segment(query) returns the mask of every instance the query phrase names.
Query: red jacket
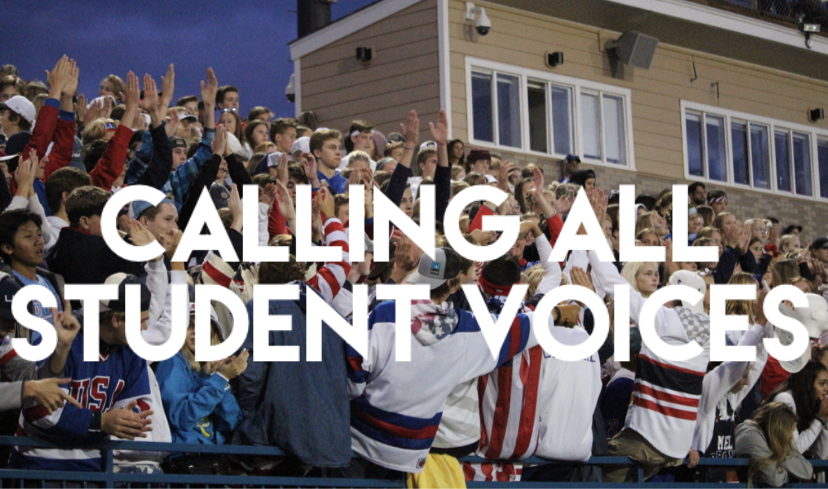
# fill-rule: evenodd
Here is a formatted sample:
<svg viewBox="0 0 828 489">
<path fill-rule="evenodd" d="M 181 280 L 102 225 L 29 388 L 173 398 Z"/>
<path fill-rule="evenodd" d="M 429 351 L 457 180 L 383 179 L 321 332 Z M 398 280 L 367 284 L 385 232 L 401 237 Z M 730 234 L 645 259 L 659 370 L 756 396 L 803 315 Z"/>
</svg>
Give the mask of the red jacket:
<svg viewBox="0 0 828 489">
<path fill-rule="evenodd" d="M 110 191 L 114 181 L 120 177 L 126 162 L 128 147 L 134 131 L 124 125 L 119 125 L 115 133 L 110 140 L 103 155 L 96 165 L 89 173 L 92 179 L 93 185 L 101 187 L 105 190 Z"/>
</svg>

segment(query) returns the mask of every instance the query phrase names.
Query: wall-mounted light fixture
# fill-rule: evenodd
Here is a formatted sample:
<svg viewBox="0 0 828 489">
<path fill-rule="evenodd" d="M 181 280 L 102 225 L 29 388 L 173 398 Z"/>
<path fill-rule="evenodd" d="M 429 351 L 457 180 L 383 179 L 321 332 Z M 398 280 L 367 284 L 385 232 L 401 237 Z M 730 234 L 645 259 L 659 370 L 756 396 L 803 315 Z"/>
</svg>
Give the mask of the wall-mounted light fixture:
<svg viewBox="0 0 828 489">
<path fill-rule="evenodd" d="M 363 62 L 370 62 L 372 59 L 372 49 L 367 47 L 356 47 L 356 60 Z"/>
<path fill-rule="evenodd" d="M 812 122 L 816 122 L 825 118 L 824 113 L 824 109 L 822 108 L 815 108 L 813 109 L 809 109 L 809 120 Z"/>
<path fill-rule="evenodd" d="M 553 53 L 546 52 L 546 66 L 553 68 L 559 65 L 564 64 L 564 52 L 551 52 Z"/>
</svg>

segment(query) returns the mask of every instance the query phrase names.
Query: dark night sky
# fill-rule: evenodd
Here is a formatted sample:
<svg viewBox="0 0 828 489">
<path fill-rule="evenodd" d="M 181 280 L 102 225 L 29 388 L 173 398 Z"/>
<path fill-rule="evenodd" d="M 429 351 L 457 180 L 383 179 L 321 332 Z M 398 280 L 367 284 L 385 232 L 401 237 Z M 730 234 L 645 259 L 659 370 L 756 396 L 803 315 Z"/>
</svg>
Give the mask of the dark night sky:
<svg viewBox="0 0 828 489">
<path fill-rule="evenodd" d="M 284 90 L 294 69 L 287 44 L 296 38 L 296 0 L 278 0 L 272 1 L 236 0 L 232 1 L 204 0 L 199 1 L 147 0 L 140 2 L 89 0 L 57 0 L 37 5 L 20 0 L 4 3 L 2 19 L 4 46 L 0 64 L 14 64 L 24 79 L 45 79 L 44 69 L 51 69 L 60 55 L 67 54 L 79 63 L 81 78 L 79 92 L 90 98 L 96 96 L 101 79 L 112 72 L 123 78 L 130 69 L 140 77 L 149 72 L 159 84 L 168 64 L 173 62 L 176 67 L 175 99 L 190 94 L 198 94 L 199 81 L 204 79 L 206 67 L 214 67 L 220 84 L 233 84 L 239 88 L 242 116 L 257 104 L 267 106 L 279 116 L 293 116 L 295 107 L 285 99 Z M 339 0 L 333 6 L 332 13 L 334 21 L 376 0 Z"/>
</svg>

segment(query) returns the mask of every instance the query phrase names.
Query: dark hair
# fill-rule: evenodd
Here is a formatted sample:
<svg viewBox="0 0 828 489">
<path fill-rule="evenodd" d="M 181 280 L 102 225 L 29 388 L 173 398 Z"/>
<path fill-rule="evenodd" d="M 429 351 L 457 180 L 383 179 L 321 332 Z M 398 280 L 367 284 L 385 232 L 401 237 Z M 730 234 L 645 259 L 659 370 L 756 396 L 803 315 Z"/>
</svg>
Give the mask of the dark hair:
<svg viewBox="0 0 828 489">
<path fill-rule="evenodd" d="M 706 189 L 705 183 L 699 182 L 692 182 L 688 187 L 688 192 L 691 196 L 695 192 L 698 187 L 703 187 L 701 188 Z"/>
<path fill-rule="evenodd" d="M 110 118 L 117 121 L 121 121 L 125 113 L 126 106 L 123 104 L 117 104 L 112 110 L 110 114 Z"/>
<path fill-rule="evenodd" d="M 108 142 L 101 139 L 97 139 L 86 144 L 83 149 L 83 160 L 87 173 L 92 171 L 103 156 L 104 153 L 108 145 Z"/>
<path fill-rule="evenodd" d="M 767 402 L 772 402 L 776 395 L 783 392 L 790 391 L 795 403 L 798 420 L 797 423 L 797 428 L 801 433 L 808 428 L 817 417 L 820 406 L 820 399 L 815 395 L 814 388 L 814 384 L 819 373 L 826 370 L 826 367 L 821 363 L 809 361 L 803 369 L 798 372 L 793 373 L 776 388 L 766 399 Z"/>
<path fill-rule="evenodd" d="M 723 197 L 727 198 L 727 193 L 723 190 L 712 190 L 707 193 L 707 202 L 709 203 L 711 199 L 715 199 L 718 198 Z"/>
<path fill-rule="evenodd" d="M 314 132 L 319 126 L 318 121 L 316 114 L 312 111 L 304 111 L 300 113 L 297 119 L 298 123 L 307 127 Z"/>
<path fill-rule="evenodd" d="M 314 132 L 310 139 L 309 146 L 310 152 L 312 153 L 316 150 L 321 150 L 325 142 L 332 139 L 340 140 L 342 138 L 342 134 L 338 130 L 334 129 L 329 129 L 327 130 Z"/>
<path fill-rule="evenodd" d="M 40 228 L 42 224 L 42 220 L 39 215 L 27 209 L 14 209 L 0 214 L 0 245 L 6 245 L 13 248 L 15 236 L 20 227 L 29 222 L 34 222 Z M 0 255 L 7 264 L 11 266 L 11 256 L 5 253 L 0 246 Z"/>
<path fill-rule="evenodd" d="M 69 220 L 70 226 L 78 228 L 80 217 L 90 217 L 101 214 L 111 194 L 99 187 L 91 186 L 85 186 L 77 188 L 70 193 L 65 204 L 65 209 Z"/>
<path fill-rule="evenodd" d="M 186 96 L 179 98 L 175 105 L 179 107 L 184 107 L 187 103 L 194 102 L 199 102 L 198 98 L 194 95 L 188 95 L 190 96 Z"/>
<path fill-rule="evenodd" d="M 267 126 L 265 122 L 258 120 L 253 120 L 248 122 L 246 127 L 244 131 L 244 138 L 247 143 L 251 146 L 251 148 L 255 146 L 255 143 L 252 138 L 253 132 L 257 127 L 262 125 Z"/>
<path fill-rule="evenodd" d="M 238 89 L 234 86 L 230 85 L 226 85 L 218 88 L 216 94 L 216 103 L 218 104 L 223 103 L 225 95 L 229 92 L 234 92 L 238 94 Z"/>
<path fill-rule="evenodd" d="M 302 184 L 308 184 L 309 182 L 307 176 L 303 167 L 299 165 L 293 164 L 288 166 L 288 175 L 289 179 L 293 179 Z"/>
<path fill-rule="evenodd" d="M 454 146 L 459 143 L 463 145 L 465 150 L 465 146 L 462 140 L 456 139 L 449 142 L 447 146 L 448 156 L 449 154 L 449 160 L 451 160 L 453 154 Z M 456 164 L 454 165 L 465 166 L 465 151 Z"/>
<path fill-rule="evenodd" d="M 285 284 L 296 281 L 304 281 L 305 277 L 306 269 L 304 264 L 296 261 L 295 256 L 291 255 L 289 262 L 262 262 L 259 268 L 258 279 L 258 284 Z"/>
<path fill-rule="evenodd" d="M 257 106 L 250 110 L 247 118 L 248 122 L 256 120 L 260 115 L 265 114 L 272 114 L 272 111 L 265 107 L 261 106 Z"/>
<path fill-rule="evenodd" d="M 283 135 L 290 127 L 296 129 L 298 124 L 295 119 L 291 118 L 280 118 L 275 120 L 271 123 L 270 132 L 270 139 L 275 142 L 275 135 Z"/>
<path fill-rule="evenodd" d="M 361 132 L 372 131 L 374 127 L 373 125 L 363 120 L 355 120 L 351 122 L 351 123 L 347 134 L 343 142 L 348 154 L 349 153 L 352 152 L 354 147 L 353 141 L 351 141 L 351 134 L 355 131 Z"/>
<path fill-rule="evenodd" d="M 481 275 L 487 281 L 495 285 L 506 286 L 512 285 L 520 282 L 521 278 L 521 267 L 517 258 L 511 255 L 504 255 L 488 263 L 483 269 Z"/>
<path fill-rule="evenodd" d="M 32 124 L 26 119 L 20 115 L 9 108 L 1 109 L 9 112 L 9 120 L 17 124 L 21 130 L 25 132 L 31 130 Z"/>
<path fill-rule="evenodd" d="M 63 192 L 68 194 L 78 187 L 92 185 L 92 181 L 88 174 L 75 167 L 65 167 L 59 169 L 50 175 L 45 184 L 45 188 L 47 203 L 53 214 L 58 212 L 63 202 Z"/>
<path fill-rule="evenodd" d="M 334 217 L 337 215 L 340 209 L 344 205 L 349 205 L 349 197 L 343 194 L 339 194 L 334 197 L 335 204 Z"/>
</svg>

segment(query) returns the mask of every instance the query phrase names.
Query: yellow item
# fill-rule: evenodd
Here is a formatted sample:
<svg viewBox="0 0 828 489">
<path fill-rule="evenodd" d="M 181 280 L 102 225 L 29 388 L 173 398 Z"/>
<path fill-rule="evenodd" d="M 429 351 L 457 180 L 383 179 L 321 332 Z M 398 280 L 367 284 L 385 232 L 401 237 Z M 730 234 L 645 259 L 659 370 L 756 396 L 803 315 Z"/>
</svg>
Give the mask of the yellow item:
<svg viewBox="0 0 828 489">
<path fill-rule="evenodd" d="M 429 453 L 422 472 L 418 474 L 410 472 L 407 476 L 407 487 L 411 489 L 414 488 L 466 488 L 466 483 L 464 474 L 461 466 L 458 460 L 450 455 Z"/>
</svg>

